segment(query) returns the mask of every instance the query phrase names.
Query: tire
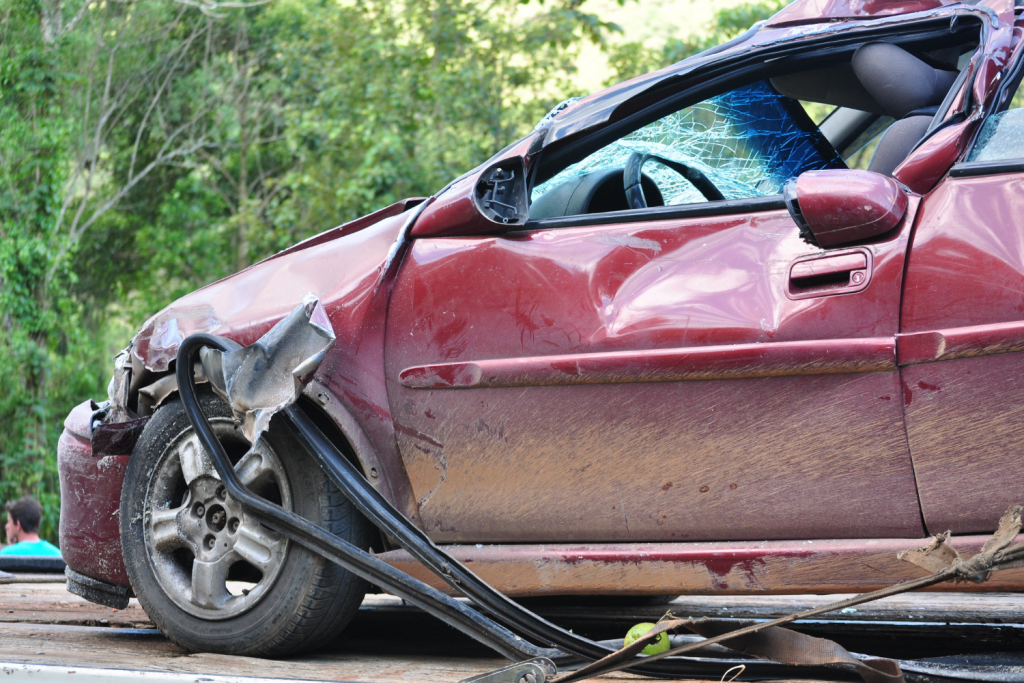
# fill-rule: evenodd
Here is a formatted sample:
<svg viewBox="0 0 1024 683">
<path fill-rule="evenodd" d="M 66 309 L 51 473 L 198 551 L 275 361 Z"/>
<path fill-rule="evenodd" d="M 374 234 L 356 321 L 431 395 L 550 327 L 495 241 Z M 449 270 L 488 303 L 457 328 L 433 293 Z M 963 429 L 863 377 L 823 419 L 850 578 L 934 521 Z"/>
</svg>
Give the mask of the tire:
<svg viewBox="0 0 1024 683">
<path fill-rule="evenodd" d="M 179 399 L 161 406 L 149 421 L 133 452 L 125 476 L 120 508 L 121 542 L 128 574 L 138 600 L 156 626 L 174 643 L 187 650 L 251 656 L 274 657 L 315 649 L 331 642 L 354 617 L 369 585 L 358 577 L 246 517 L 240 506 L 226 495 L 187 418 Z M 229 406 L 212 393 L 202 393 L 199 402 L 240 475 L 251 491 L 300 515 L 363 549 L 370 547 L 371 526 L 280 425 L 273 425 L 253 452 L 232 421 Z"/>
</svg>

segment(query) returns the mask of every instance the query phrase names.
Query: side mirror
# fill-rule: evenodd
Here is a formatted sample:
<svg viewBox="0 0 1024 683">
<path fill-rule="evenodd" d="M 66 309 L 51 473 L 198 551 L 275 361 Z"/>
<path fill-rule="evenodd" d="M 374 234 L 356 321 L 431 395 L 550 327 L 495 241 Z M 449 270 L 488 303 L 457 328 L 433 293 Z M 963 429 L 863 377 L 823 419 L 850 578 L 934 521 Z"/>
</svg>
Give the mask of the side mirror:
<svg viewBox="0 0 1024 683">
<path fill-rule="evenodd" d="M 783 195 L 787 208 L 806 239 L 824 248 L 849 244 L 885 234 L 896 227 L 905 215 L 908 205 L 907 192 L 892 178 L 868 171 L 834 169 L 836 170 L 809 171 L 787 182 L 783 189 Z"/>
<path fill-rule="evenodd" d="M 529 208 L 524 160 L 518 156 L 513 156 L 471 173 L 456 181 L 429 206 L 422 213 L 410 233 L 414 237 L 464 236 L 473 235 L 502 234 L 512 228 L 524 224 L 528 218 Z"/>
</svg>

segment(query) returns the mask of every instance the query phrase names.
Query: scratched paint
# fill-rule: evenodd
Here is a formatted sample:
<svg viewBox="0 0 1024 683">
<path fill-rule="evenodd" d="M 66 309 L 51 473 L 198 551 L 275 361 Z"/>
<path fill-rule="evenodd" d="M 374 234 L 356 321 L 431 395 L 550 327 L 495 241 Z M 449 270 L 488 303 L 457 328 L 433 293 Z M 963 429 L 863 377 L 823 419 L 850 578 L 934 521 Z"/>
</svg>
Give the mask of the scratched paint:
<svg viewBox="0 0 1024 683">
<path fill-rule="evenodd" d="M 898 552 L 922 546 L 922 539 L 853 539 L 849 540 L 624 544 L 461 545 L 445 546 L 445 550 L 494 587 L 510 596 L 621 594 L 628 595 L 741 594 L 859 593 L 874 590 L 924 575 L 923 569 L 897 559 Z M 995 572 L 987 583 L 942 584 L 928 590 L 987 592 L 1017 591 L 1024 585 L 1024 568 Z M 379 558 L 452 595 L 455 591 L 401 549 L 380 554 Z M 953 544 L 964 557 L 978 552 L 988 536 L 954 537 Z"/>
<path fill-rule="evenodd" d="M 978 533 L 991 532 L 1004 509 L 1019 501 L 1024 482 L 1019 465 L 1024 452 L 1019 426 L 1024 418 L 1024 404 L 1019 379 L 1024 373 L 1024 246 L 1020 228 L 1024 174 L 1001 174 L 983 177 L 944 180 L 923 203 L 907 271 L 901 335 L 897 341 L 901 367 L 908 440 L 917 475 L 923 515 L 930 532 Z"/>
<path fill-rule="evenodd" d="M 92 457 L 91 446 L 88 441 L 89 419 L 93 411 L 91 401 L 87 401 L 74 409 L 65 422 L 65 430 L 60 439 L 58 450 L 58 469 L 62 493 L 59 532 L 59 545 L 65 561 L 73 570 L 101 581 L 121 586 L 130 586 L 121 553 L 119 523 L 120 493 L 129 458 L 125 456 Z"/>
<path fill-rule="evenodd" d="M 802 239 L 787 212 L 769 211 L 759 214 L 515 233 L 502 237 L 417 239 L 399 273 L 388 318 L 388 396 L 395 412 L 396 436 L 426 531 L 440 542 L 586 542 L 919 536 L 923 533 L 899 404 L 876 397 L 899 395 L 894 346 L 908 224 L 870 246 L 874 271 L 868 288 L 855 294 L 793 300 L 785 295 L 792 261 L 818 251 Z"/>
</svg>

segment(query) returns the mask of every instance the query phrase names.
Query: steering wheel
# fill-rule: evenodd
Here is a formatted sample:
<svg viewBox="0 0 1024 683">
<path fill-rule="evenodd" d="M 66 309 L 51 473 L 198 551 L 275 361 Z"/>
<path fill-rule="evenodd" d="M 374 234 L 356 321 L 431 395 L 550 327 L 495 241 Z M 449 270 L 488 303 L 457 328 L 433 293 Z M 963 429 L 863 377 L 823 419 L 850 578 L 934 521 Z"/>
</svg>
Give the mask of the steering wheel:
<svg viewBox="0 0 1024 683">
<path fill-rule="evenodd" d="M 658 155 L 633 152 L 627 160 L 624 169 L 623 176 L 626 196 L 628 204 L 631 209 L 642 209 L 648 206 L 641 184 L 642 168 L 647 161 L 654 160 L 682 175 L 689 182 L 709 201 L 719 201 L 725 198 L 713 183 L 699 170 L 682 163 L 667 159 Z"/>
</svg>

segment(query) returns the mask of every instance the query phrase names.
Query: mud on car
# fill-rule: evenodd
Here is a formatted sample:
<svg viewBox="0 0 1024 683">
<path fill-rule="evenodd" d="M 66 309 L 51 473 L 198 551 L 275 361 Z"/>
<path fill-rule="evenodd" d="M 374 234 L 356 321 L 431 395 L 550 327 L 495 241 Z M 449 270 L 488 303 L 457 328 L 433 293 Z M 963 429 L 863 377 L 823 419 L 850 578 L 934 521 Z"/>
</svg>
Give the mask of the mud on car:
<svg viewBox="0 0 1024 683">
<path fill-rule="evenodd" d="M 211 333 L 248 347 L 312 293 L 337 337 L 296 403 L 387 501 L 449 553 L 507 596 L 850 592 L 873 589 L 921 573 L 894 555 L 948 529 L 955 547 L 974 552 L 1020 490 L 1021 353 L 1024 348 L 1024 120 L 1019 12 L 1013 1 L 796 2 L 727 44 L 556 109 L 532 132 L 429 198 L 411 198 L 320 234 L 171 304 L 147 322 L 117 360 L 107 402 L 84 402 L 68 416 L 58 450 L 62 500 L 60 540 L 72 591 L 114 606 L 133 594 L 170 639 L 191 650 L 274 656 L 316 647 L 334 638 L 352 618 L 370 584 L 255 520 L 227 493 L 185 414 L 175 373 L 178 348 L 190 334 Z M 199 401 L 239 478 L 254 493 L 443 590 L 450 589 L 360 515 L 275 417 L 254 448 L 229 406 L 199 373 Z M 1024 573 L 1008 569 L 977 590 L 1022 591 Z M 818 123 L 807 111 L 831 111 Z"/>
</svg>

